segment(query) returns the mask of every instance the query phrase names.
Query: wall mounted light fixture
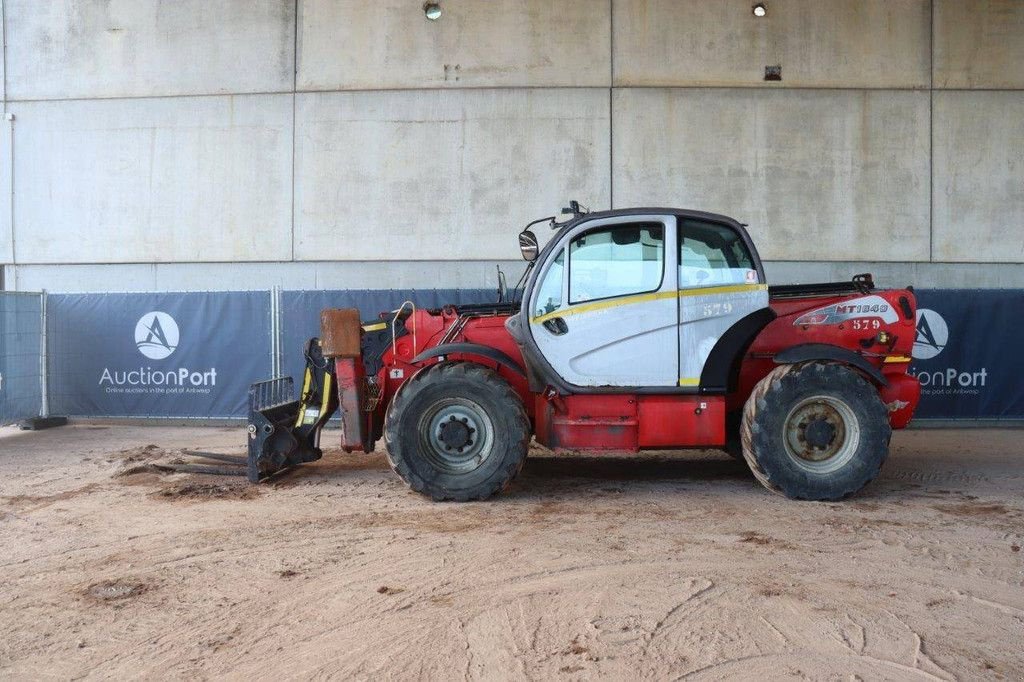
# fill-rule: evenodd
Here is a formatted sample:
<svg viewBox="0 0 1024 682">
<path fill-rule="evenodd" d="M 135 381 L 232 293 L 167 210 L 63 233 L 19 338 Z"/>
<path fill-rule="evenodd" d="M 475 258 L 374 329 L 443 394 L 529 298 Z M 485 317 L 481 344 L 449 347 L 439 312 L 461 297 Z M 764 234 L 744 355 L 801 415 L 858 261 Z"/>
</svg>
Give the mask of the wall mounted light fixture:
<svg viewBox="0 0 1024 682">
<path fill-rule="evenodd" d="M 437 21 L 442 15 L 442 10 L 440 4 L 435 2 L 426 2 L 423 7 L 424 13 L 426 18 L 431 21 Z"/>
</svg>

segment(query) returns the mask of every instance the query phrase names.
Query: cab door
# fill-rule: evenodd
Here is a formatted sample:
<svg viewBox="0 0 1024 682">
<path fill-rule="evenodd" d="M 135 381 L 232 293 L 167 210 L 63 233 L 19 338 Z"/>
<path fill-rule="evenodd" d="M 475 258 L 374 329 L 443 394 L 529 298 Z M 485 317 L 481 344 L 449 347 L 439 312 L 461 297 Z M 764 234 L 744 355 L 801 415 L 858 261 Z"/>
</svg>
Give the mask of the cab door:
<svg viewBox="0 0 1024 682">
<path fill-rule="evenodd" d="M 762 282 L 750 251 L 739 232 L 728 225 L 700 219 L 680 218 L 678 227 L 677 252 L 679 291 L 679 385 L 697 390 L 706 360 L 720 337 L 734 324 L 747 315 L 768 306 L 767 284 Z"/>
<path fill-rule="evenodd" d="M 586 222 L 563 237 L 556 247 L 557 255 L 549 260 L 529 303 L 531 336 L 549 364 L 566 382 L 579 386 L 611 386 L 632 387 L 677 385 L 679 366 L 676 249 L 676 217 L 651 215 L 610 218 Z"/>
</svg>

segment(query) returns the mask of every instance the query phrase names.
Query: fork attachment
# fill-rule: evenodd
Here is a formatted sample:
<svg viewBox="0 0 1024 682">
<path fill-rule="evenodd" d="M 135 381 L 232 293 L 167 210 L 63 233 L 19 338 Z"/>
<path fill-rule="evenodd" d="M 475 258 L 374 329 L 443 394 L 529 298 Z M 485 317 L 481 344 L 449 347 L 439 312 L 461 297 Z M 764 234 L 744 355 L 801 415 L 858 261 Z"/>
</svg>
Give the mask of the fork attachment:
<svg viewBox="0 0 1024 682">
<path fill-rule="evenodd" d="M 294 399 L 293 377 L 279 377 L 254 383 L 249 388 L 248 452 L 247 477 L 249 481 L 256 483 L 299 464 L 315 461 L 323 456 L 319 446 L 321 430 L 338 407 L 333 363 L 324 358 L 319 339 L 313 338 L 307 342 L 304 353 L 306 362 L 300 398 Z"/>
</svg>

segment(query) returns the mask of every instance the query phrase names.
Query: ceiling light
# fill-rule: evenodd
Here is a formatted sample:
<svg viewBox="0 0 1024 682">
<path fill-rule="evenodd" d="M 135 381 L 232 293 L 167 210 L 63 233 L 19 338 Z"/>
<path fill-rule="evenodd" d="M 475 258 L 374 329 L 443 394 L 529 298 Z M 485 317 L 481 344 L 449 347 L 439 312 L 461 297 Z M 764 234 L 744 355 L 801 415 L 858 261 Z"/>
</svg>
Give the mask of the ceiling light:
<svg viewBox="0 0 1024 682">
<path fill-rule="evenodd" d="M 766 6 L 762 3 L 758 3 L 753 6 L 752 11 L 755 17 L 762 17 L 766 16 L 767 12 Z"/>
<path fill-rule="evenodd" d="M 424 5 L 424 13 L 427 19 L 431 21 L 435 21 L 439 19 L 443 13 L 439 3 L 429 2 Z"/>
</svg>

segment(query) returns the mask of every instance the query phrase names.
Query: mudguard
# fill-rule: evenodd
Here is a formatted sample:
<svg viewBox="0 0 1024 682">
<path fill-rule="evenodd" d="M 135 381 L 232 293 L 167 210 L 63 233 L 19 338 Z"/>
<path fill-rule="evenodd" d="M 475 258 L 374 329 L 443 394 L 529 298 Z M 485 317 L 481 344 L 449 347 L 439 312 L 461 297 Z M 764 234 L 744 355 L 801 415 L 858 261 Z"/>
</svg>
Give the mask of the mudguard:
<svg viewBox="0 0 1024 682">
<path fill-rule="evenodd" d="M 475 355 L 492 360 L 525 377 L 525 371 L 514 359 L 500 350 L 479 344 L 459 342 L 455 343 L 442 344 L 426 350 L 420 353 L 410 361 L 413 365 L 428 359 L 445 356 L 452 354 L 460 354 Z"/>
<path fill-rule="evenodd" d="M 809 343 L 791 347 L 775 355 L 774 360 L 775 364 L 792 364 L 815 360 L 821 360 L 834 361 L 850 365 L 860 370 L 879 386 L 888 386 L 889 382 L 879 370 L 868 362 L 862 355 L 850 350 L 829 344 Z"/>
<path fill-rule="evenodd" d="M 700 389 L 701 393 L 724 394 L 736 390 L 740 370 L 745 353 L 759 333 L 776 318 L 776 313 L 769 306 L 748 314 L 735 323 L 719 338 L 705 362 L 700 379 Z"/>
</svg>

